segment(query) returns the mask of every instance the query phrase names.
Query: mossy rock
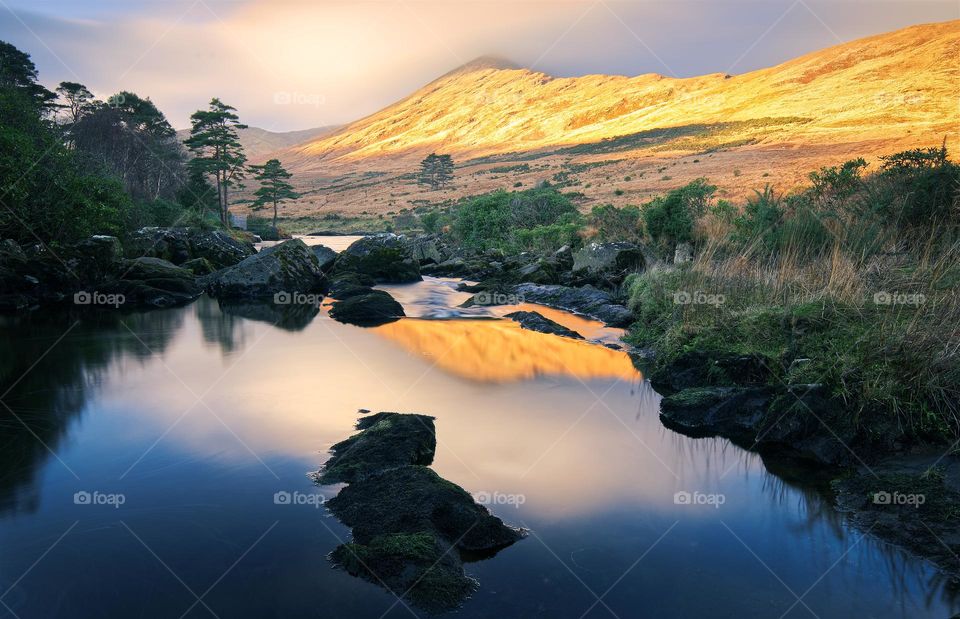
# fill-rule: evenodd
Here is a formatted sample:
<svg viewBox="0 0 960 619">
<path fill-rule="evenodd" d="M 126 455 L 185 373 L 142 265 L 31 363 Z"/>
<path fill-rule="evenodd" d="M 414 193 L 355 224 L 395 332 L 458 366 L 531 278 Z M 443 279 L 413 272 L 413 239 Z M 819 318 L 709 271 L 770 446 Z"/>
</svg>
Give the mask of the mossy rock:
<svg viewBox="0 0 960 619">
<path fill-rule="evenodd" d="M 332 446 L 332 456 L 325 465 L 319 479 L 323 483 L 354 482 L 391 467 L 408 464 L 427 465 L 431 464 L 435 455 L 436 445 L 434 418 L 429 416 L 383 412 L 361 418 L 356 426 L 360 432 Z"/>
<path fill-rule="evenodd" d="M 432 612 L 443 612 L 457 608 L 477 587 L 477 582 L 465 574 L 456 550 L 431 532 L 416 532 L 407 534 L 393 534 L 378 536 L 365 545 L 354 542 L 338 546 L 331 554 L 331 560 L 351 574 L 388 588 L 397 596 L 406 596 L 419 607 Z"/>
<path fill-rule="evenodd" d="M 386 233 L 367 236 L 354 242 L 338 256 L 333 267 L 333 273 L 353 272 L 368 276 L 380 283 L 407 283 L 421 280 L 419 262 L 415 259 L 405 238 L 391 233 Z"/>
<path fill-rule="evenodd" d="M 503 548 L 522 538 L 522 532 L 507 526 L 484 507 L 476 503 L 471 495 L 462 488 L 444 479 L 425 466 L 408 465 L 392 468 L 350 484 L 335 497 L 327 502 L 329 509 L 343 522 L 353 529 L 354 539 L 361 543 L 368 543 L 377 536 L 387 533 L 413 533 L 421 531 L 434 531 L 443 538 L 456 541 L 457 548 L 465 551 L 484 552 Z"/>
<path fill-rule="evenodd" d="M 363 292 L 355 292 L 347 298 L 333 303 L 330 310 L 330 316 L 339 321 L 365 327 L 376 326 L 396 321 L 405 315 L 403 308 L 389 293 L 381 290 L 369 289 Z"/>
</svg>

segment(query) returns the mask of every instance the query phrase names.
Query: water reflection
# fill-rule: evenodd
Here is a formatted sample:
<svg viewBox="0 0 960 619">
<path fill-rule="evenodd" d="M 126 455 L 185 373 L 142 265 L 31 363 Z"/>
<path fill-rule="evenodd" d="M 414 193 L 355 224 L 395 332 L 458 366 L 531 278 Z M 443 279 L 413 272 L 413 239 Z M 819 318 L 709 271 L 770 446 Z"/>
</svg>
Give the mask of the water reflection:
<svg viewBox="0 0 960 619">
<path fill-rule="evenodd" d="M 584 380 L 603 378 L 617 378 L 627 381 L 640 380 L 640 375 L 625 353 L 580 341 L 525 330 L 512 321 L 454 319 L 444 320 L 407 319 L 374 328 L 374 332 L 429 360 L 450 373 L 478 382 L 502 382 L 527 380 L 542 376 L 566 376 Z"/>
<path fill-rule="evenodd" d="M 531 526 L 551 550 L 534 538 L 492 561 L 471 565 L 485 586 L 458 616 L 579 615 L 594 601 L 559 561 L 560 556 L 592 589 L 605 592 L 674 521 L 680 523 L 606 600 L 623 618 L 652 603 L 692 615 L 780 615 L 795 600 L 729 531 L 733 531 L 797 592 L 816 584 L 804 601 L 820 616 L 948 616 L 956 596 L 929 566 L 855 531 L 831 508 L 831 498 L 788 463 L 770 460 L 715 438 L 692 440 L 664 428 L 657 418 L 659 399 L 622 352 L 522 330 L 514 322 L 408 319 L 372 330 L 339 324 L 321 313 L 277 327 L 274 313 L 224 307 L 205 297 L 189 307 L 138 314 L 35 314 L 0 322 L 0 397 L 30 428 L 0 406 L 0 547 L 0 592 L 13 583 L 74 520 L 85 534 L 64 539 L 53 562 L 42 561 L 7 599 L 19 616 L 178 616 L 193 600 L 177 606 L 184 590 L 116 523 L 121 519 L 140 535 L 192 586 L 213 582 L 276 520 L 282 523 L 211 593 L 210 604 L 222 616 L 308 616 L 321 610 L 334 616 L 380 617 L 394 599 L 327 568 L 324 557 L 348 534 L 319 511 L 278 507 L 270 500 L 275 491 L 313 488 L 303 473 L 318 468 L 329 445 L 351 432 L 358 407 L 436 415 L 439 442 L 434 468 L 440 475 L 472 491 L 524 495 L 523 505 L 491 505 L 505 520 Z M 119 484 L 130 496 L 128 510 L 86 512 L 68 501 L 76 489 L 111 489 Z M 677 491 L 721 492 L 727 497 L 723 509 L 688 509 L 673 502 Z M 713 591 L 701 601 L 689 595 L 689 582 L 711 582 Z M 54 599 L 43 592 L 67 580 L 76 584 Z M 149 581 L 158 593 L 146 602 L 136 592 Z M 84 611 L 92 597 L 104 605 Z"/>
</svg>

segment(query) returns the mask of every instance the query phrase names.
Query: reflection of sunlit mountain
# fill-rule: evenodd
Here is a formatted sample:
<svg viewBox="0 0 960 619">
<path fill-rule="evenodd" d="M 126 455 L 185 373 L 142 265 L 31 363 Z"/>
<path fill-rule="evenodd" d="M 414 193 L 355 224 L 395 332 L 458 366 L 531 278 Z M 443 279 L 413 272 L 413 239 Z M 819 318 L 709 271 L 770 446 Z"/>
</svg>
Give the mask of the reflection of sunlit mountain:
<svg viewBox="0 0 960 619">
<path fill-rule="evenodd" d="M 625 353 L 583 342 L 521 329 L 516 323 L 499 320 L 437 320 L 406 319 L 378 327 L 374 331 L 407 349 L 429 358 L 441 368 L 459 376 L 482 382 L 505 382 L 523 380 L 544 375 L 572 376 L 584 380 L 600 378 L 618 378 L 633 381 L 641 376 Z"/>
</svg>

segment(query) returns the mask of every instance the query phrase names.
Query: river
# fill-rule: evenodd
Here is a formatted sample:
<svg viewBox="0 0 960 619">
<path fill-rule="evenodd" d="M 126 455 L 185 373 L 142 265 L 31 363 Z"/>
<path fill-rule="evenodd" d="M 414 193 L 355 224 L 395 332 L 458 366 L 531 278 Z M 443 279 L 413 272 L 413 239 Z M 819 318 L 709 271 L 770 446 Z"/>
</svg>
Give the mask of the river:
<svg viewBox="0 0 960 619">
<path fill-rule="evenodd" d="M 452 617 L 944 617 L 958 610 L 932 567 L 849 526 L 814 486 L 798 484 L 791 470 L 769 471 L 760 457 L 721 439 L 690 439 L 664 428 L 657 417 L 659 397 L 620 350 L 526 331 L 498 316 L 512 308 L 498 308 L 487 318 L 454 309 L 466 297 L 449 281 L 429 278 L 420 284 L 388 287 L 412 317 L 369 330 L 337 323 L 320 311 L 277 321 L 267 311 L 223 307 L 206 296 L 187 307 L 141 313 L 42 312 L 0 320 L 2 398 L 0 472 L 0 617 L 404 617 L 420 614 L 383 589 L 331 567 L 326 555 L 350 534 L 321 504 L 337 487 L 316 487 L 307 476 L 324 462 L 328 446 L 350 435 L 359 410 L 417 412 L 436 416 L 438 444 L 434 470 L 484 500 L 506 523 L 530 529 L 530 536 L 490 558 L 466 565 L 480 588 Z M 601 343 L 613 343 L 620 333 L 562 311 L 549 315 Z M 278 503 L 278 492 L 302 498 Z"/>
</svg>

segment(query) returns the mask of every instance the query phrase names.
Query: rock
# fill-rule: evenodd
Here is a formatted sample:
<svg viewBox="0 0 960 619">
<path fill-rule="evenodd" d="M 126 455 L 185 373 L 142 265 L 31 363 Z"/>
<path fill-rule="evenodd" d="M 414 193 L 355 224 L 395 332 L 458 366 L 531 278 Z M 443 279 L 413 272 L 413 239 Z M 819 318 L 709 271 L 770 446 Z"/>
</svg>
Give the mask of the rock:
<svg viewBox="0 0 960 619">
<path fill-rule="evenodd" d="M 513 288 L 508 296 L 522 302 L 536 303 L 573 312 L 605 323 L 609 326 L 625 328 L 633 322 L 633 314 L 625 307 L 617 303 L 610 294 L 590 286 L 578 287 L 570 287 L 554 285 L 519 284 Z"/>
<path fill-rule="evenodd" d="M 477 589 L 477 581 L 465 575 L 459 552 L 438 537 L 428 532 L 406 533 L 376 536 L 365 545 L 356 541 L 338 546 L 329 556 L 332 561 L 352 575 L 357 576 L 409 598 L 413 604 L 431 613 L 440 613 L 455 609 Z"/>
<path fill-rule="evenodd" d="M 332 249 L 321 244 L 309 246 L 317 258 L 320 270 L 324 273 L 327 273 L 332 267 L 338 255 L 338 253 Z"/>
<path fill-rule="evenodd" d="M 688 242 L 682 242 L 677 244 L 674 254 L 673 262 L 675 265 L 679 265 L 691 262 L 693 259 L 693 246 Z"/>
<path fill-rule="evenodd" d="M 436 448 L 434 418 L 430 416 L 382 412 L 360 418 L 355 427 L 361 432 L 331 447 L 332 456 L 325 465 L 318 479 L 322 483 L 355 482 L 385 469 L 407 464 L 428 465 L 432 463 Z"/>
<path fill-rule="evenodd" d="M 695 387 L 665 397 L 661 402 L 661 420 L 665 426 L 686 435 L 695 437 L 722 436 L 749 447 L 755 447 L 758 429 L 773 397 L 773 389 L 764 387 L 747 389 L 735 387 Z"/>
<path fill-rule="evenodd" d="M 516 311 L 503 316 L 519 323 L 522 328 L 543 333 L 578 339 L 585 339 L 580 334 L 533 311 Z"/>
<path fill-rule="evenodd" d="M 409 598 L 414 604 L 431 612 L 439 612 L 454 609 L 477 588 L 477 582 L 464 573 L 461 552 L 490 555 L 522 538 L 523 531 L 509 527 L 473 499 L 463 488 L 443 479 L 425 465 L 432 462 L 436 445 L 433 417 L 392 413 L 379 413 L 359 419 L 357 427 L 361 432 L 334 446 L 333 455 L 318 478 L 322 484 L 347 480 L 350 484 L 326 504 L 330 511 L 352 530 L 353 542 L 339 545 L 330 555 L 331 560 L 346 571 Z"/>
<path fill-rule="evenodd" d="M 405 315 L 403 308 L 389 293 L 381 290 L 369 289 L 364 292 L 355 292 L 345 299 L 335 301 L 330 308 L 330 316 L 338 321 L 365 327 L 376 326 L 396 321 Z"/>
<path fill-rule="evenodd" d="M 367 293 L 375 282 L 371 277 L 354 273 L 339 273 L 329 279 L 328 293 L 330 297 L 339 300 L 343 300 L 353 296 Z"/>
<path fill-rule="evenodd" d="M 676 359 L 651 373 L 649 377 L 655 389 L 662 393 L 671 393 L 694 387 L 717 386 L 757 386 L 766 384 L 772 380 L 777 363 L 758 354 L 746 355 L 701 351 L 691 351 L 681 355 Z"/>
<path fill-rule="evenodd" d="M 391 233 L 383 233 L 364 237 L 356 241 L 339 255 L 334 266 L 334 273 L 354 272 L 370 276 L 380 283 L 400 283 L 421 281 L 419 262 L 415 259 L 405 238 Z"/>
<path fill-rule="evenodd" d="M 208 260 L 204 258 L 194 258 L 183 263 L 181 266 L 186 269 L 192 272 L 194 275 L 199 276 L 207 275 L 214 272 L 216 270 Z"/>
<path fill-rule="evenodd" d="M 554 284 L 559 282 L 557 265 L 548 260 L 540 258 L 528 263 L 519 268 L 516 272 L 516 281 L 538 284 Z"/>
<path fill-rule="evenodd" d="M 116 294 L 123 295 L 122 307 L 143 306 L 157 308 L 165 308 L 186 304 L 196 299 L 201 294 L 202 290 L 191 272 L 159 258 L 142 257 L 123 262 L 119 279 L 103 284 L 96 292 L 107 294 Z"/>
<path fill-rule="evenodd" d="M 218 230 L 202 230 L 191 228 L 171 228 L 145 227 L 135 232 L 127 242 L 126 255 L 131 258 L 144 256 L 162 258 L 176 265 L 180 265 L 197 258 L 204 258 L 217 270 L 235 265 L 257 252 L 251 243 L 237 240 L 224 231 Z"/>
<path fill-rule="evenodd" d="M 450 256 L 450 252 L 437 235 L 425 235 L 414 238 L 408 241 L 408 246 L 412 257 L 421 266 L 429 264 L 439 264 L 445 261 Z"/>
<path fill-rule="evenodd" d="M 331 510 L 339 519 L 352 528 L 355 541 L 366 543 L 383 533 L 413 533 L 421 531 L 432 531 L 456 544 L 457 548 L 464 551 L 485 552 L 499 549 L 518 541 L 523 536 L 520 531 L 506 526 L 483 506 L 476 503 L 471 495 L 462 488 L 443 479 L 427 466 L 405 465 L 388 469 L 350 484 L 327 503 Z"/>
<path fill-rule="evenodd" d="M 645 265 L 644 257 L 639 247 L 633 243 L 618 242 L 614 243 L 591 243 L 574 253 L 572 270 L 575 276 L 582 278 L 587 278 L 593 283 L 614 287 L 618 286 L 629 274 L 642 270 Z"/>
<path fill-rule="evenodd" d="M 552 254 L 551 258 L 560 269 L 568 271 L 573 269 L 574 259 L 572 248 L 568 245 L 565 245 Z"/>
<path fill-rule="evenodd" d="M 276 245 L 246 258 L 236 265 L 213 274 L 206 282 L 208 292 L 214 297 L 231 299 L 271 297 L 279 293 L 286 293 L 290 295 L 316 293 L 322 291 L 324 284 L 324 279 L 319 267 L 317 257 L 301 239 L 294 239 Z"/>
</svg>

